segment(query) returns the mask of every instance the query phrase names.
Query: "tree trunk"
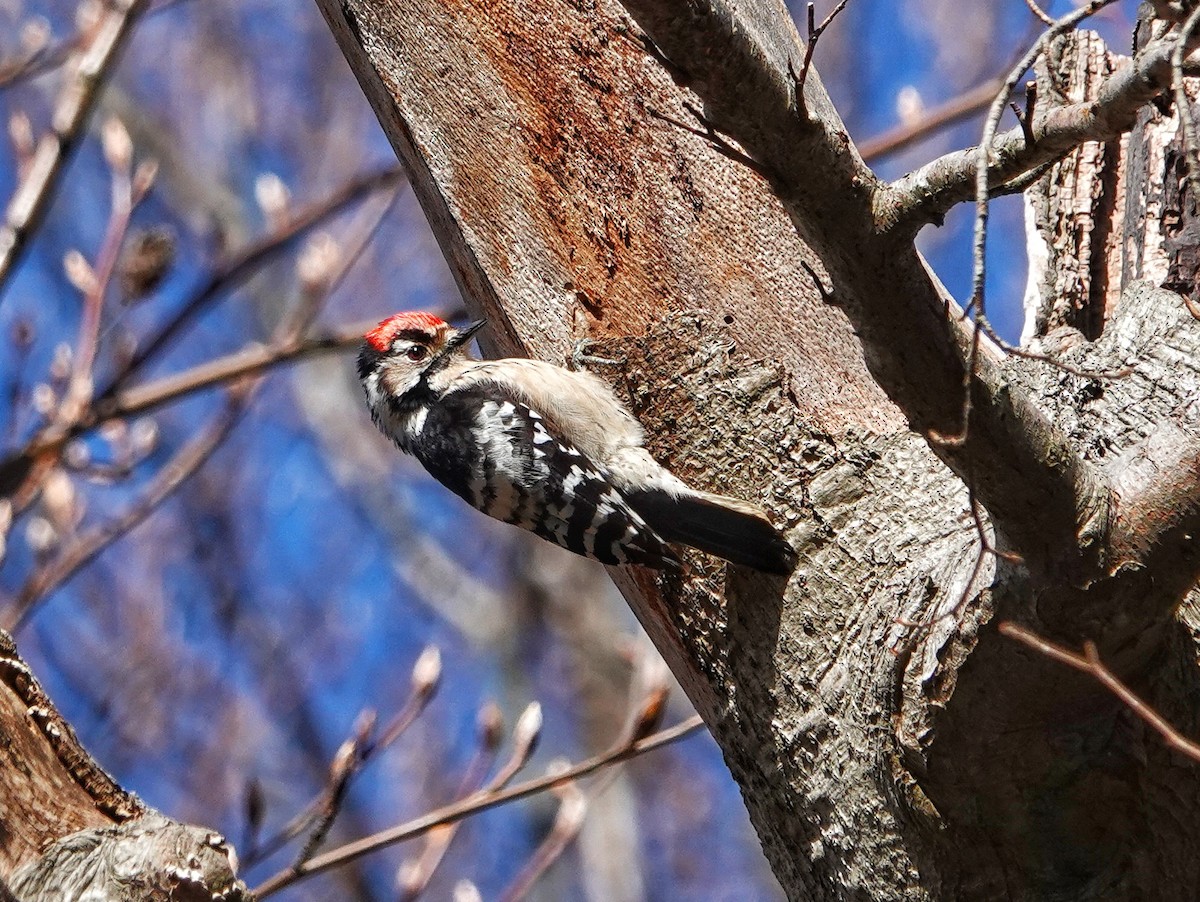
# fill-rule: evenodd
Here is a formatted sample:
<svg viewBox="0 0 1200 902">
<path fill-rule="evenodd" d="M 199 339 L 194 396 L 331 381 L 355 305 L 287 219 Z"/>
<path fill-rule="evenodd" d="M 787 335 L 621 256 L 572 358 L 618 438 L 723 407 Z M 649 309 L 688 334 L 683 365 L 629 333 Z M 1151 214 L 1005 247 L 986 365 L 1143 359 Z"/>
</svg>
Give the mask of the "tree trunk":
<svg viewBox="0 0 1200 902">
<path fill-rule="evenodd" d="M 466 298 L 491 324 L 487 350 L 566 362 L 582 338 L 647 428 L 654 454 L 691 483 L 764 503 L 798 548 L 801 564 L 789 580 L 739 570 L 694 553 L 681 580 L 630 568 L 612 574 L 721 745 L 776 874 L 791 898 L 1191 898 L 1200 873 L 1200 774 L 1095 681 L 1000 635 L 995 625 L 1009 619 L 1073 646 L 1093 639 L 1106 663 L 1180 726 L 1193 726 L 1197 684 L 1195 610 L 1185 598 L 1198 574 L 1191 532 L 1197 518 L 1197 322 L 1162 282 L 1194 284 L 1194 250 L 1179 158 L 1155 149 L 1150 106 L 1127 154 L 1116 143 L 1086 147 L 1055 168 L 1036 200 L 1044 272 L 1031 279 L 1032 336 L 1071 368 L 1002 354 L 987 342 L 972 365 L 970 332 L 913 248 L 915 230 L 973 191 L 974 156 L 948 158 L 889 187 L 862 164 L 813 71 L 797 93 L 802 44 L 781 4 L 603 2 L 318 0 L 414 185 Z M 996 144 L 993 186 L 1062 156 L 1085 137 L 1077 118 L 1105 137 L 1129 127 L 1133 110 L 1164 90 L 1162 59 L 1131 70 L 1070 41 L 1058 45 L 1030 142 L 1018 131 Z M 1071 104 L 1073 66 L 1104 105 Z M 963 430 L 963 377 L 972 366 L 970 424 Z M 977 529 L 967 489 L 987 510 Z M 1080 373 L 1128 368 L 1120 380 Z M 1148 264 L 1166 255 L 1171 276 Z M 981 535 L 1007 555 L 982 552 Z"/>
</svg>

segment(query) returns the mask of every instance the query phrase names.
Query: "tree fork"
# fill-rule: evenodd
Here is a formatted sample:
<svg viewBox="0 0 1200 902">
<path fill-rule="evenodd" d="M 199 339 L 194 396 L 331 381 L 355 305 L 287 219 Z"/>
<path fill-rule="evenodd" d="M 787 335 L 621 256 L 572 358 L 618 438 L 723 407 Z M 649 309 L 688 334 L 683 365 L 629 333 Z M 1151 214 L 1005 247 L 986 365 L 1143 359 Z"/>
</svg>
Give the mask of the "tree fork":
<svg viewBox="0 0 1200 902">
<path fill-rule="evenodd" d="M 661 4 L 600 2 L 583 10 L 526 2 L 320 0 L 320 6 L 412 180 L 465 297 L 492 320 L 495 348 L 564 362 L 580 337 L 621 365 L 605 370 L 645 423 L 654 453 L 692 483 L 754 498 L 788 527 L 802 563 L 787 583 L 694 560 L 684 580 L 660 582 L 636 570 L 613 575 L 721 745 L 776 874 L 791 898 L 888 898 L 1099 897 L 1117 890 L 1183 894 L 1196 884 L 1195 830 L 1177 821 L 1179 797 L 1200 798 L 1200 782 L 1102 690 L 998 634 L 997 615 L 1064 638 L 1097 640 L 1106 661 L 1171 716 L 1183 717 L 1196 670 L 1188 604 L 1173 614 L 1196 577 L 1186 538 L 1193 515 L 1189 456 L 1172 458 L 1154 433 L 1190 437 L 1186 417 L 1154 388 L 1161 376 L 1190 398 L 1198 331 L 1176 296 L 1128 279 L 1119 308 L 1096 340 L 1071 351 L 1066 361 L 1090 369 L 1124 365 L 1131 350 L 1157 364 L 1116 382 L 1090 380 L 1033 360 L 989 358 L 977 383 L 979 417 L 965 455 L 939 447 L 957 478 L 910 427 L 954 431 L 966 333 L 944 314 L 949 300 L 913 250 L 874 225 L 874 178 L 857 158 L 813 71 L 807 76 L 799 126 L 786 66 L 803 48 L 780 4 L 735 11 L 721 3 Z M 973 470 L 976 490 L 1027 565 L 981 555 L 963 480 Z M 723 147 L 681 128 L 699 109 Z M 1167 499 L 1179 501 L 1180 517 L 1162 516 Z M 1163 468 L 1184 478 L 1154 483 Z M 1113 507 L 1108 487 L 1128 489 Z"/>
</svg>

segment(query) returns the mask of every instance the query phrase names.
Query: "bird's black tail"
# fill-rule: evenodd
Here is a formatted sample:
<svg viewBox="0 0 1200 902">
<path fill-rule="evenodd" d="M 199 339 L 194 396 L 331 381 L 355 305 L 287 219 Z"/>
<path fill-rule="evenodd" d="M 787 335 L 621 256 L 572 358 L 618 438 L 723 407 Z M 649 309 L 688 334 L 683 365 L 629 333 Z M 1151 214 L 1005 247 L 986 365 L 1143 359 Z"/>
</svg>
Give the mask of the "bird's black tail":
<svg viewBox="0 0 1200 902">
<path fill-rule="evenodd" d="M 741 500 L 700 492 L 692 492 L 676 495 L 661 491 L 625 492 L 626 500 L 660 536 L 668 541 L 687 545 L 720 557 L 732 563 L 750 567 L 764 572 L 785 575 L 790 573 L 795 566 L 797 558 L 795 551 L 759 508 Z"/>
</svg>

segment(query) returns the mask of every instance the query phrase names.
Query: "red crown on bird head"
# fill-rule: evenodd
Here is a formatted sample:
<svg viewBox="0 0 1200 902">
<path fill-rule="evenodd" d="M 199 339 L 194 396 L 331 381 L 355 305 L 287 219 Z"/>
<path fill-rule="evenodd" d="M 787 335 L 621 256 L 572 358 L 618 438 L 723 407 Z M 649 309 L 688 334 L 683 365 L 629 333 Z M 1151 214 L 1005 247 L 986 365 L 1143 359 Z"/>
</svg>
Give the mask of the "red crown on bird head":
<svg viewBox="0 0 1200 902">
<path fill-rule="evenodd" d="M 414 338 L 429 343 L 444 337 L 450 326 L 442 319 L 432 314 L 424 312 L 401 312 L 382 320 L 379 324 L 364 335 L 364 340 L 380 353 L 386 353 L 397 336 L 403 333 L 412 333 Z"/>
</svg>

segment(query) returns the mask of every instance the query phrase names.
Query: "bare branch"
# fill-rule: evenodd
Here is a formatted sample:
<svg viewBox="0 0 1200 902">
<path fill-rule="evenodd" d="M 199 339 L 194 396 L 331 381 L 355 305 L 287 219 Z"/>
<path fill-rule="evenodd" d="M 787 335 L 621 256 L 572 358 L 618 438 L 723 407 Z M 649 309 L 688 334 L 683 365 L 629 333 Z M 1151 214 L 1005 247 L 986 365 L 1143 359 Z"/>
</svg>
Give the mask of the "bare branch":
<svg viewBox="0 0 1200 902">
<path fill-rule="evenodd" d="M 156 406 L 193 391 L 296 358 L 351 345 L 355 341 L 343 331 L 301 342 L 295 330 L 296 317 L 285 322 L 287 335 L 281 333 L 267 349 L 253 349 L 197 367 L 191 374 L 180 374 L 125 393 L 125 385 L 148 361 L 164 349 L 199 313 L 285 251 L 291 242 L 354 202 L 378 190 L 396 189 L 403 175 L 397 167 L 354 179 L 329 197 L 302 210 L 278 230 L 251 244 L 208 277 L 207 281 L 123 368 L 70 425 L 57 421 L 33 437 L 24 448 L 0 462 L 0 495 L 19 492 L 24 500 L 30 493 L 26 486 L 44 467 L 38 464 L 56 456 L 69 440 L 107 419 Z M 326 297 L 358 256 L 395 194 L 376 213 L 366 217 L 365 225 L 351 243 L 354 249 L 343 257 L 338 270 L 328 278 L 320 296 Z M 307 316 L 314 314 L 316 307 L 309 302 Z M 25 502 L 18 498 L 17 509 Z"/>
<path fill-rule="evenodd" d="M 1127 365 L 1116 369 L 1102 370 L 1092 370 L 1072 365 L 1055 356 L 1034 351 L 1013 345 L 1000 336 L 987 318 L 982 316 L 978 320 L 978 326 L 987 337 L 1002 351 L 1008 355 L 1046 364 L 1060 371 L 1083 379 L 1106 380 L 1124 379 L 1132 375 L 1135 370 L 1134 365 Z"/>
<path fill-rule="evenodd" d="M 29 238 L 39 226 L 54 197 L 66 162 L 78 143 L 99 93 L 111 73 L 120 52 L 133 28 L 148 6 L 148 0 L 118 0 L 105 6 L 103 16 L 90 43 L 73 54 L 68 62 L 68 76 L 54 111 L 51 131 L 39 141 L 33 163 L 10 199 L 0 231 L 0 292 L 28 246 Z"/>
<path fill-rule="evenodd" d="M 461 821 L 433 827 L 426 835 L 425 844 L 417 858 L 402 865 L 399 877 L 404 902 L 415 900 L 427 887 L 455 836 Z M 541 733 L 542 717 L 540 704 L 532 702 L 521 714 L 514 729 L 514 747 L 508 759 L 482 789 L 482 793 L 494 793 L 503 789 L 519 771 L 526 766 L 536 746 Z M 486 721 L 481 734 L 481 749 L 477 759 L 481 761 L 492 756 L 498 737 L 488 728 Z M 476 768 L 471 766 L 465 775 L 458 795 L 463 798 L 476 789 L 474 772 Z"/>
<path fill-rule="evenodd" d="M 730 136 L 752 157 L 775 174 L 772 185 L 813 255 L 821 261 L 837 302 L 860 342 L 872 379 L 904 413 L 909 427 L 925 435 L 962 433 L 963 386 L 974 371 L 971 437 L 961 445 L 930 443 L 935 453 L 962 477 L 968 456 L 974 461 L 977 498 L 1021 555 L 1064 554 L 1082 568 L 1092 566 L 1088 553 L 1080 553 L 1080 531 L 1091 529 L 1092 512 L 1106 503 L 1102 478 L 1023 391 L 1013 386 L 998 366 L 1000 356 L 988 347 L 972 359 L 973 331 L 950 313 L 952 300 L 912 247 L 912 233 L 886 226 L 889 215 L 901 216 L 911 199 L 882 185 L 846 145 L 841 124 L 831 105 L 810 76 L 806 91 L 810 116 L 797 116 L 787 63 L 795 30 L 766 6 L 691 5 L 683 18 L 675 5 L 656 0 L 627 0 L 626 5 L 664 53 L 703 85 L 705 113 L 721 132 Z M 963 172 L 968 197 L 974 169 Z"/>
<path fill-rule="evenodd" d="M 840 0 L 825 18 L 818 27 L 815 23 L 815 8 L 812 2 L 807 4 L 807 40 L 804 58 L 799 73 L 792 73 L 796 102 L 798 107 L 803 106 L 803 97 L 804 85 L 810 69 L 814 52 L 819 38 L 836 17 L 846 6 L 849 0 Z"/>
<path fill-rule="evenodd" d="M 355 860 L 369 853 L 423 834 L 440 825 L 453 823 L 480 812 L 563 785 L 617 763 L 679 740 L 702 727 L 700 716 L 693 717 L 630 745 L 623 744 L 558 773 L 550 774 L 495 793 L 484 792 L 434 811 L 414 820 L 349 844 L 312 859 L 297 871 L 285 870 L 270 878 L 253 891 L 261 899 L 273 894 L 302 879 Z"/>
<path fill-rule="evenodd" d="M 1173 748 L 1195 761 L 1200 762 L 1200 744 L 1182 735 L 1156 711 L 1132 691 L 1104 665 L 1099 656 L 1096 645 L 1090 641 L 1084 643 L 1082 655 L 1046 639 L 1010 621 L 999 624 L 999 629 L 1001 633 L 1054 660 L 1092 676 L 1150 726 Z"/>
<path fill-rule="evenodd" d="M 48 72 L 63 65 L 77 49 L 83 39 L 82 35 L 75 35 L 52 46 L 43 43 L 28 52 L 21 58 L 0 62 L 0 91 L 26 80 Z"/>
<path fill-rule="evenodd" d="M 1024 73 L 1045 50 L 1051 40 L 1077 26 L 1080 22 L 1115 0 L 1093 0 L 1089 4 L 1059 19 L 1039 39 L 1013 68 L 1001 91 L 994 100 L 984 127 L 980 145 L 983 152 L 976 155 L 975 182 L 975 197 L 976 213 L 974 235 L 974 265 L 971 301 L 978 319 L 986 315 L 985 291 L 985 250 L 989 213 L 990 155 L 999 121 L 1017 83 Z M 1026 136 L 1033 134 L 1032 123 L 1020 123 L 1021 143 L 1027 143 Z M 969 378 L 975 377 L 973 366 Z"/>
<path fill-rule="evenodd" d="M 86 425 L 90 428 L 111 419 L 142 414 L 197 392 L 224 384 L 243 376 L 254 375 L 281 365 L 313 357 L 345 351 L 361 343 L 364 332 L 374 325 L 374 321 L 365 321 L 328 331 L 319 331 L 305 338 L 286 344 L 252 344 L 240 351 L 198 365 L 188 370 L 118 391 L 110 400 L 97 405 L 94 418 Z"/>
<path fill-rule="evenodd" d="M 918 120 L 910 124 L 903 124 L 859 143 L 858 150 L 864 160 L 870 162 L 900 151 L 938 131 L 988 108 L 1003 85 L 1003 77 L 996 77 L 969 89 L 958 96 L 924 113 Z"/>
<path fill-rule="evenodd" d="M 450 824 L 432 829 L 426 836 L 424 844 L 417 855 L 403 862 L 398 870 L 396 878 L 402 902 L 412 902 L 424 892 L 439 867 L 457 832 L 458 824 Z M 503 719 L 499 709 L 494 702 L 487 702 L 478 713 L 478 742 L 476 751 L 460 782 L 456 796 L 460 799 L 481 789 L 480 782 L 494 762 L 502 737 Z M 491 789 L 502 789 L 507 782 L 499 783 L 494 779 L 486 785 Z"/>
<path fill-rule="evenodd" d="M 226 385 L 243 377 L 258 375 L 281 365 L 328 354 L 345 352 L 361 343 L 363 334 L 375 321 L 366 321 L 329 331 L 320 331 L 305 338 L 281 344 L 253 343 L 242 350 L 196 366 L 188 370 L 119 391 L 107 399 L 98 401 L 88 413 L 66 433 L 34 439 L 28 446 L 0 463 L 0 474 L 28 472 L 29 462 L 57 455 L 69 440 L 112 420 L 146 413 L 201 391 Z"/>
<path fill-rule="evenodd" d="M 0 62 L 0 92 L 28 80 L 36 78 L 65 65 L 79 48 L 86 45 L 90 35 L 95 29 L 94 21 L 86 28 L 52 45 L 42 41 L 27 51 L 23 57 Z M 160 0 L 148 8 L 143 15 L 148 18 L 183 1 L 179 0 Z"/>
<path fill-rule="evenodd" d="M 1111 140 L 1131 128 L 1141 107 L 1166 91 L 1171 83 L 1171 59 L 1176 42 L 1171 35 L 1148 46 L 1139 56 L 1125 63 L 1105 80 L 1095 100 L 1049 108 L 1034 117 L 1033 130 L 1037 142 L 1030 146 L 1020 126 L 993 140 L 986 173 L 988 185 L 1004 183 L 1045 164 L 1055 162 L 1086 140 Z M 876 209 L 880 228 L 911 233 L 928 223 L 938 222 L 950 208 L 971 198 L 977 189 L 980 154 L 978 147 L 947 154 L 896 181 L 877 196 Z M 1010 86 L 1024 72 L 1025 68 L 1004 83 Z M 1007 91 L 999 94 L 1001 109 L 1009 96 Z"/>
<path fill-rule="evenodd" d="M 113 277 L 133 212 L 148 192 L 152 177 L 135 187 L 132 152 L 129 136 L 118 119 L 110 119 L 104 125 L 104 143 L 111 170 L 112 190 L 112 208 L 107 228 L 84 294 L 79 338 L 72 356 L 72 370 L 55 418 L 55 427 L 66 431 L 74 427 L 87 412 L 94 390 L 93 369 L 99 345 L 101 323 L 104 301 Z"/>
<path fill-rule="evenodd" d="M 287 249 L 293 241 L 340 212 L 346 207 L 378 191 L 391 188 L 402 180 L 404 174 L 397 166 L 354 178 L 328 197 L 297 212 L 279 229 L 252 243 L 213 272 L 204 284 L 182 305 L 181 309 L 136 352 L 109 386 L 100 395 L 102 399 L 108 397 L 180 335 L 184 328 L 222 296 L 236 288 Z"/>
<path fill-rule="evenodd" d="M 1041 8 L 1035 0 L 1025 0 L 1027 6 L 1037 19 L 1049 27 L 1053 27 L 1056 21 Z"/>
<path fill-rule="evenodd" d="M 138 502 L 119 518 L 96 527 L 75 541 L 49 564 L 35 572 L 21 589 L 10 611 L 6 612 L 4 626 L 10 630 L 20 625 L 34 605 L 114 541 L 139 524 L 204 463 L 237 423 L 260 380 L 240 381 L 230 389 L 226 408 L 205 433 L 185 446 L 151 483 Z M 295 315 L 284 319 L 276 330 L 276 341 L 291 345 L 318 312 L 323 299 L 342 279 L 374 232 L 390 204 L 390 199 L 378 213 L 367 217 L 355 241 L 353 252 L 344 256 L 322 282 L 317 297 L 310 298 Z M 70 420 L 54 424 L 51 430 L 53 445 L 48 451 L 23 456 L 44 459 L 61 448 L 63 439 L 77 430 L 90 414 L 86 407 Z M 115 240 L 105 257 L 106 275 L 97 281 L 94 317 L 98 320 L 100 302 L 117 257 L 120 242 Z M 309 217 L 308 227 L 315 215 L 328 215 L 326 205 L 320 205 Z M 351 183 L 351 196 L 373 181 Z M 130 190 L 129 207 L 137 200 L 138 189 L 135 183 Z M 90 359 L 87 382 L 90 393 Z"/>
<path fill-rule="evenodd" d="M 237 423 L 245 407 L 246 391 L 233 390 L 224 409 L 203 433 L 191 440 L 165 465 L 148 485 L 138 500 L 125 513 L 111 521 L 103 523 L 82 534 L 47 564 L 39 568 L 27 579 L 12 604 L 3 613 L 1 628 L 11 631 L 20 626 L 38 603 L 111 544 L 143 521 L 208 459 Z"/>
<path fill-rule="evenodd" d="M 501 896 L 502 902 L 515 902 L 526 897 L 538 880 L 579 836 L 591 800 L 604 792 L 620 775 L 621 765 L 614 765 L 598 777 L 585 791 L 574 784 L 568 784 L 555 790 L 560 799 L 559 810 L 550 831 Z M 639 740 L 654 734 L 664 716 L 670 691 L 666 676 L 668 672 L 661 659 L 649 658 L 642 663 L 650 684 L 643 697 L 634 699 L 624 732 L 617 746 L 631 746 Z"/>
<path fill-rule="evenodd" d="M 354 726 L 352 734 L 338 749 L 331 763 L 327 785 L 314 807 L 310 832 L 296 858 L 293 868 L 298 868 L 314 854 L 326 837 L 339 813 L 352 777 L 359 771 L 364 760 L 364 751 L 370 744 L 375 724 L 374 712 L 364 711 L 359 716 Z"/>
<path fill-rule="evenodd" d="M 534 853 L 500 897 L 501 902 L 518 902 L 526 897 L 538 880 L 580 834 L 589 805 L 589 796 L 575 784 L 571 783 L 554 789 L 561 801 L 551 829 Z M 603 776 L 607 778 L 615 775 L 615 771 L 611 769 Z"/>
<path fill-rule="evenodd" d="M 413 666 L 410 694 L 402 707 L 380 734 L 378 739 L 373 739 L 376 718 L 373 712 L 363 712 L 356 723 L 352 734 L 339 748 L 330 765 L 328 780 L 324 788 L 274 835 L 257 846 L 253 855 L 247 856 L 247 864 L 253 864 L 270 856 L 306 831 L 311 831 L 293 867 L 299 867 L 310 858 L 324 839 L 340 811 L 346 790 L 352 780 L 367 764 L 399 739 L 425 709 L 435 692 L 440 679 L 440 653 L 435 646 L 428 646 Z"/>
</svg>

